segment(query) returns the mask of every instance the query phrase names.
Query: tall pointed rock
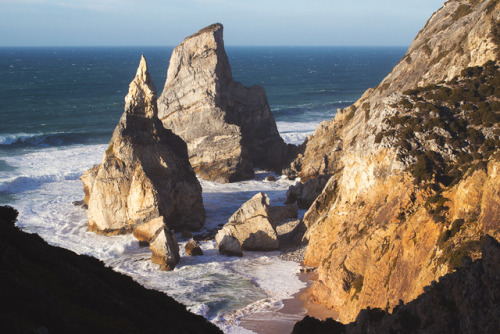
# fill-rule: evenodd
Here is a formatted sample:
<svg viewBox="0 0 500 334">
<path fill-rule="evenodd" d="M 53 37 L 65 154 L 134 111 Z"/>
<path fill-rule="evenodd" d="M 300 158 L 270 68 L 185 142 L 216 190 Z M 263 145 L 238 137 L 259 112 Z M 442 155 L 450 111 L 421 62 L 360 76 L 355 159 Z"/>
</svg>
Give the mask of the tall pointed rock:
<svg viewBox="0 0 500 334">
<path fill-rule="evenodd" d="M 245 87 L 233 79 L 229 62 L 224 48 L 223 35 L 223 25 L 214 24 L 185 39 L 180 45 L 176 47 L 171 58 L 164 90 L 159 99 L 159 116 L 165 126 L 184 139 L 188 146 L 189 157 L 194 169 L 202 178 L 222 182 L 232 182 L 252 178 L 254 173 L 252 168 L 256 167 L 280 171 L 294 147 L 286 145 L 280 136 L 270 109 L 264 89 L 260 86 Z"/>
<path fill-rule="evenodd" d="M 204 225 L 205 215 L 201 193 L 201 187 L 188 160 L 186 145 L 182 139 L 163 127 L 161 122 L 158 118 L 156 90 L 148 72 L 146 59 L 142 57 L 135 77 L 131 83 L 125 101 L 125 110 L 114 132 L 101 164 L 84 173 L 82 177 L 88 210 L 89 229 L 103 234 L 114 234 L 131 232 L 138 226 L 162 215 L 168 227 L 174 229 L 199 229 Z"/>
</svg>

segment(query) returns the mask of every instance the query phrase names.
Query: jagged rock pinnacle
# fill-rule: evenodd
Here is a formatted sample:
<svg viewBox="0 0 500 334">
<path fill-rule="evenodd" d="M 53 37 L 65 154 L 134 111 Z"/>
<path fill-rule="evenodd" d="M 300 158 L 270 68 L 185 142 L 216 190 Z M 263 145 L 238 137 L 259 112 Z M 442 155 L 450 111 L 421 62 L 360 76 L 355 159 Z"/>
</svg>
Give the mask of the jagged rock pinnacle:
<svg viewBox="0 0 500 334">
<path fill-rule="evenodd" d="M 157 99 L 156 87 L 152 81 L 148 70 L 146 58 L 142 55 L 135 77 L 129 86 L 129 92 L 125 98 L 126 112 L 132 114 L 144 114 L 145 116 L 150 118 L 157 115 L 157 107 L 156 103 Z"/>
</svg>

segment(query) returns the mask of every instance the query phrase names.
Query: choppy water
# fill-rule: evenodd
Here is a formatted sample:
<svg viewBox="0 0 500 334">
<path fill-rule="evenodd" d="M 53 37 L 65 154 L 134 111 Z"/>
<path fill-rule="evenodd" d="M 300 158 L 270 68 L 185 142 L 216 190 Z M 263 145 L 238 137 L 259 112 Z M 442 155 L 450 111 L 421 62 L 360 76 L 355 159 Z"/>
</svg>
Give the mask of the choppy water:
<svg viewBox="0 0 500 334">
<path fill-rule="evenodd" d="M 277 252 L 246 252 L 242 259 L 219 256 L 214 241 L 202 243 L 204 257 L 182 257 L 179 265 L 173 272 L 160 272 L 151 261 L 148 248 L 141 248 L 132 236 L 103 237 L 86 231 L 86 212 L 71 202 L 82 199 L 83 191 L 79 177 L 83 171 L 100 161 L 115 126 L 123 111 L 124 99 L 142 53 L 147 57 L 151 75 L 161 93 L 172 48 L 168 47 L 149 48 L 0 48 L 0 204 L 14 205 L 20 212 L 18 224 L 25 231 L 39 234 L 50 243 L 99 258 L 118 271 L 128 274 L 145 286 L 163 291 L 231 333 L 249 332 L 238 326 L 238 320 L 242 315 L 281 308 L 282 301 L 300 290 L 305 285 L 297 277 L 298 264 L 278 259 Z M 256 84 L 263 85 L 281 134 L 287 142 L 301 143 L 320 121 L 334 117 L 337 108 L 349 106 L 368 88 L 376 85 L 405 53 L 404 48 L 313 48 L 229 47 L 227 51 L 235 79 L 248 86 Z M 222 223 L 244 202 L 260 191 L 266 192 L 275 206 L 282 203 L 291 181 L 280 179 L 276 183 L 264 182 L 265 173 L 258 173 L 254 180 L 225 185 L 202 181 L 204 203 L 207 213 L 206 228 L 213 228 Z"/>
</svg>

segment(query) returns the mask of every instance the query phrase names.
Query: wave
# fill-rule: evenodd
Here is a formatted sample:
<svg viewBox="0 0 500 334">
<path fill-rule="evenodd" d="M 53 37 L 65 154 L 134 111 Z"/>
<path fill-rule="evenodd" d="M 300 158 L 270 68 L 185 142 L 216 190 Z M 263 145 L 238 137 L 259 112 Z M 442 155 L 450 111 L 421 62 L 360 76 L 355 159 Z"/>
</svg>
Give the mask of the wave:
<svg viewBox="0 0 500 334">
<path fill-rule="evenodd" d="M 42 147 L 63 146 L 75 144 L 82 144 L 100 141 L 111 136 L 109 133 L 81 133 L 59 132 L 54 132 L 50 133 L 27 133 L 5 134 L 0 135 L 0 147 Z"/>
<path fill-rule="evenodd" d="M 70 172 L 65 174 L 39 175 L 24 175 L 13 177 L 9 179 L 0 180 L 0 193 L 18 193 L 36 189 L 44 184 L 63 181 L 68 180 L 77 180 L 81 176 L 82 172 Z"/>
<path fill-rule="evenodd" d="M 20 133 L 16 134 L 8 134 L 0 135 L 0 145 L 6 146 L 21 142 L 25 142 L 27 140 L 37 137 L 42 136 L 42 134 L 41 133 L 31 134 L 23 133 Z"/>
</svg>

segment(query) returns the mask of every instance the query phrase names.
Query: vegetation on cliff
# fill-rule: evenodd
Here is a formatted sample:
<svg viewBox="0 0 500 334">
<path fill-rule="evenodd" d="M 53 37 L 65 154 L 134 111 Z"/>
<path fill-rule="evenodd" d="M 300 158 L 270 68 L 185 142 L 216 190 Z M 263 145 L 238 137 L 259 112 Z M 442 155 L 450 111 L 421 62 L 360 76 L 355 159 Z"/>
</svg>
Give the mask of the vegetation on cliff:
<svg viewBox="0 0 500 334">
<path fill-rule="evenodd" d="M 399 159 L 408 159 L 410 162 L 408 167 L 417 183 L 434 181 L 433 187 L 439 188 L 439 184 L 446 186 L 457 183 L 469 169 L 485 168 L 488 160 L 500 146 L 500 73 L 498 65 L 493 61 L 489 61 L 483 66 L 470 67 L 462 70 L 461 75 L 448 82 L 421 87 L 405 91 L 396 106 L 398 111 L 393 115 L 385 119 L 390 129 L 377 133 L 375 141 L 379 143 L 383 140 L 399 147 Z"/>
</svg>

